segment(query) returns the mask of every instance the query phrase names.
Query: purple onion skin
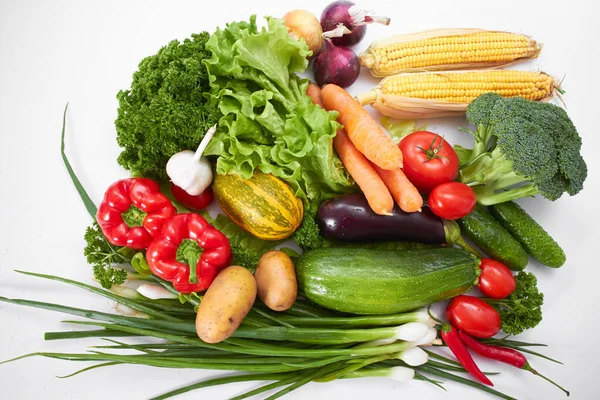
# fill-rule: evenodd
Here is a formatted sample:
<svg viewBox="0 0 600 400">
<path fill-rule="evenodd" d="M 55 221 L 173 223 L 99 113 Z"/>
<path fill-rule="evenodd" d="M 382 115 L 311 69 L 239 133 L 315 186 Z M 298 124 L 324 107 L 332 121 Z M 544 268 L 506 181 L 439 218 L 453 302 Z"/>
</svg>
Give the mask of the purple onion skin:
<svg viewBox="0 0 600 400">
<path fill-rule="evenodd" d="M 364 37 L 366 33 L 366 25 L 362 25 L 356 26 L 349 14 L 349 8 L 356 4 L 350 1 L 334 1 L 327 6 L 322 13 L 320 21 L 323 31 L 326 32 L 335 29 L 339 23 L 343 23 L 351 32 L 340 37 L 332 38 L 333 43 L 338 46 L 351 46 L 360 42 Z"/>
<path fill-rule="evenodd" d="M 357 79 L 360 73 L 360 63 L 358 58 L 354 52 L 348 48 L 335 46 L 328 38 L 325 42 L 324 47 L 314 60 L 312 65 L 315 81 L 320 86 L 330 83 L 332 83 L 344 88 L 351 86 Z"/>
</svg>

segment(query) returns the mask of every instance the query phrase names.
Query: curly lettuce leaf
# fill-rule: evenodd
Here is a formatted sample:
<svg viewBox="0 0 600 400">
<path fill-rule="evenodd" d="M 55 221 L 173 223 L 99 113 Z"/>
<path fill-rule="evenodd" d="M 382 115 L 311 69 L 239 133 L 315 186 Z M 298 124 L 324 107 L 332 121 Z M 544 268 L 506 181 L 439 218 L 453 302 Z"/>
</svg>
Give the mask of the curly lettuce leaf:
<svg viewBox="0 0 600 400">
<path fill-rule="evenodd" d="M 309 81 L 298 77 L 295 73 L 304 71 L 308 64 L 307 57 L 310 53 L 305 43 L 291 38 L 282 20 L 267 17 L 267 27 L 259 30 L 256 21 L 256 17 L 252 16 L 249 22 L 236 22 L 216 31 L 205 45 L 212 53 L 212 57 L 206 61 L 211 87 L 212 99 L 223 115 L 219 122 L 219 131 L 204 154 L 218 156 L 216 168 L 218 174 L 237 174 L 249 179 L 256 169 L 275 175 L 288 183 L 298 197 L 302 198 L 310 208 L 316 208 L 323 201 L 338 194 L 353 192 L 356 187 L 332 147 L 332 139 L 340 126 L 336 121 L 337 113 L 325 111 L 314 105 L 306 93 Z"/>
<path fill-rule="evenodd" d="M 412 133 L 418 131 L 426 130 L 426 125 L 417 127 L 416 121 L 412 120 L 398 120 L 392 119 L 388 117 L 382 117 L 380 121 L 381 124 L 388 132 L 389 137 L 391 138 L 394 144 L 399 144 L 402 139 Z"/>
</svg>

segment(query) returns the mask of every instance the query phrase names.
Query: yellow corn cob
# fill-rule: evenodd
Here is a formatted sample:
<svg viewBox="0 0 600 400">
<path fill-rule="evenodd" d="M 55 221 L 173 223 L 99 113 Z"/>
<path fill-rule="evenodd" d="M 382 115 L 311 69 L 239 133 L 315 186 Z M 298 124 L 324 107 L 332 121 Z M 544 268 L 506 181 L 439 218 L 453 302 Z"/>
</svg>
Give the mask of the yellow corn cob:
<svg viewBox="0 0 600 400">
<path fill-rule="evenodd" d="M 477 71 L 458 71 L 415 73 L 403 73 L 388 77 L 382 80 L 379 86 L 368 92 L 356 97 L 362 105 L 370 104 L 384 115 L 395 118 L 404 119 L 412 119 L 463 115 L 470 102 L 483 93 L 494 92 L 506 97 L 522 97 L 530 100 L 541 101 L 546 101 L 553 97 L 557 84 L 554 78 L 542 72 L 535 72 L 508 70 L 481 70 Z"/>
<path fill-rule="evenodd" d="M 503 66 L 524 59 L 537 58 L 541 50 L 541 46 L 534 40 L 524 35 L 506 32 L 475 29 L 441 29 L 400 36 L 373 42 L 368 49 L 359 56 L 361 65 L 369 68 L 373 76 L 387 76 L 402 72 L 417 71 L 434 71 L 483 68 Z"/>
</svg>

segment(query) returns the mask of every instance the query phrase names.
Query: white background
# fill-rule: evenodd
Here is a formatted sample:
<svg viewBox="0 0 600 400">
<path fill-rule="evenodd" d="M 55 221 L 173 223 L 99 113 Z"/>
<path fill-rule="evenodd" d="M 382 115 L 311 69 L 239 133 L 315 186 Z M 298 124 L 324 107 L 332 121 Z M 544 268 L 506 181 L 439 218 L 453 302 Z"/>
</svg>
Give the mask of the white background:
<svg viewBox="0 0 600 400">
<path fill-rule="evenodd" d="M 250 14 L 281 16 L 291 8 L 304 8 L 318 15 L 327 1 L 272 2 L 260 1 L 36 1 L 0 0 L 0 296 L 37 299 L 109 311 L 111 303 L 81 290 L 18 275 L 13 268 L 56 274 L 88 282 L 92 273 L 82 254 L 84 230 L 91 221 L 70 181 L 59 155 L 61 119 L 65 102 L 70 102 L 68 121 L 68 155 L 91 197 L 98 203 L 107 185 L 128 174 L 115 163 L 119 150 L 115 140 L 116 92 L 128 87 L 138 62 L 175 38 L 182 40 L 194 32 L 210 30 L 229 21 L 247 19 Z M 366 6 L 393 18 L 390 27 L 372 26 L 365 40 L 354 49 L 362 50 L 374 39 L 390 35 L 444 27 L 478 27 L 528 33 L 545 45 L 540 58 L 519 67 L 543 70 L 563 80 L 568 111 L 584 140 L 583 154 L 588 163 L 589 174 L 585 190 L 574 198 L 565 197 L 553 203 L 537 198 L 520 202 L 565 248 L 569 261 L 562 269 L 553 270 L 531 263 L 527 269 L 536 273 L 546 297 L 543 321 L 537 328 L 521 336 L 526 340 L 547 343 L 546 353 L 564 362 L 564 367 L 532 357 L 532 365 L 570 389 L 574 399 L 599 398 L 597 370 L 599 320 L 597 316 L 600 272 L 596 255 L 599 240 L 598 223 L 599 146 L 598 113 L 600 32 L 594 2 L 581 0 L 556 3 L 545 1 L 370 1 Z M 40 358 L 32 358 L 0 366 L 0 399 L 75 399 L 146 398 L 220 372 L 154 369 L 147 367 L 119 366 L 102 369 L 65 380 L 54 378 L 76 370 L 84 364 Z M 67 329 L 60 314 L 0 304 L 0 360 L 35 351 L 82 351 L 99 340 L 67 342 L 43 342 L 43 332 Z M 448 393 L 425 383 L 415 381 L 404 385 L 372 379 L 308 385 L 288 397 L 320 399 L 403 398 L 487 399 L 480 391 L 447 383 Z M 498 389 L 521 399 L 559 399 L 565 396 L 554 387 L 526 372 L 480 360 L 483 369 L 503 372 L 493 379 Z M 430 121 L 429 128 L 445 134 L 448 139 L 468 144 L 469 140 L 455 129 L 466 122 L 462 118 Z M 255 384 L 208 389 L 181 398 L 227 398 L 257 385 Z M 364 70 L 360 82 L 349 89 L 354 94 L 376 83 Z"/>
</svg>

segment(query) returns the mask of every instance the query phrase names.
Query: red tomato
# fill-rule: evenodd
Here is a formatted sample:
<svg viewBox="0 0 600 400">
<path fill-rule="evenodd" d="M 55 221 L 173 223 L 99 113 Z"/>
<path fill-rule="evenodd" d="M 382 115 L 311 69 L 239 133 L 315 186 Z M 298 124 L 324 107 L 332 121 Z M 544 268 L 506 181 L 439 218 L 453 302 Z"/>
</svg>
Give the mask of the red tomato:
<svg viewBox="0 0 600 400">
<path fill-rule="evenodd" d="M 446 315 L 451 324 L 457 329 L 475 337 L 484 338 L 488 338 L 493 336 L 499 332 L 501 325 L 501 319 L 499 314 L 494 308 L 484 301 L 476 297 L 467 295 L 459 295 L 452 300 L 446 310 Z"/>
<path fill-rule="evenodd" d="M 435 133 L 426 131 L 414 132 L 403 138 L 399 145 L 403 155 L 403 170 L 405 174 L 410 181 L 420 192 L 428 193 L 437 186 L 443 183 L 451 182 L 457 177 L 459 169 L 459 160 L 452 146 L 440 136 Z"/>
<path fill-rule="evenodd" d="M 510 269 L 503 264 L 495 260 L 487 258 L 481 260 L 480 270 L 481 269 L 478 286 L 481 292 L 486 296 L 497 299 L 501 299 L 506 297 L 514 291 L 516 287 L 516 282 Z"/>
<path fill-rule="evenodd" d="M 199 195 L 191 195 L 181 188 L 171 183 L 171 191 L 175 199 L 184 206 L 192 210 L 201 210 L 205 208 L 213 202 L 214 196 L 211 188 L 209 187 L 203 192 Z"/>
<path fill-rule="evenodd" d="M 458 182 L 448 182 L 440 185 L 434 188 L 431 192 L 428 198 L 428 205 L 433 212 L 438 216 L 444 219 L 451 220 L 455 220 L 464 217 L 472 212 L 476 205 L 476 197 L 474 192 L 468 185 Z"/>
</svg>

